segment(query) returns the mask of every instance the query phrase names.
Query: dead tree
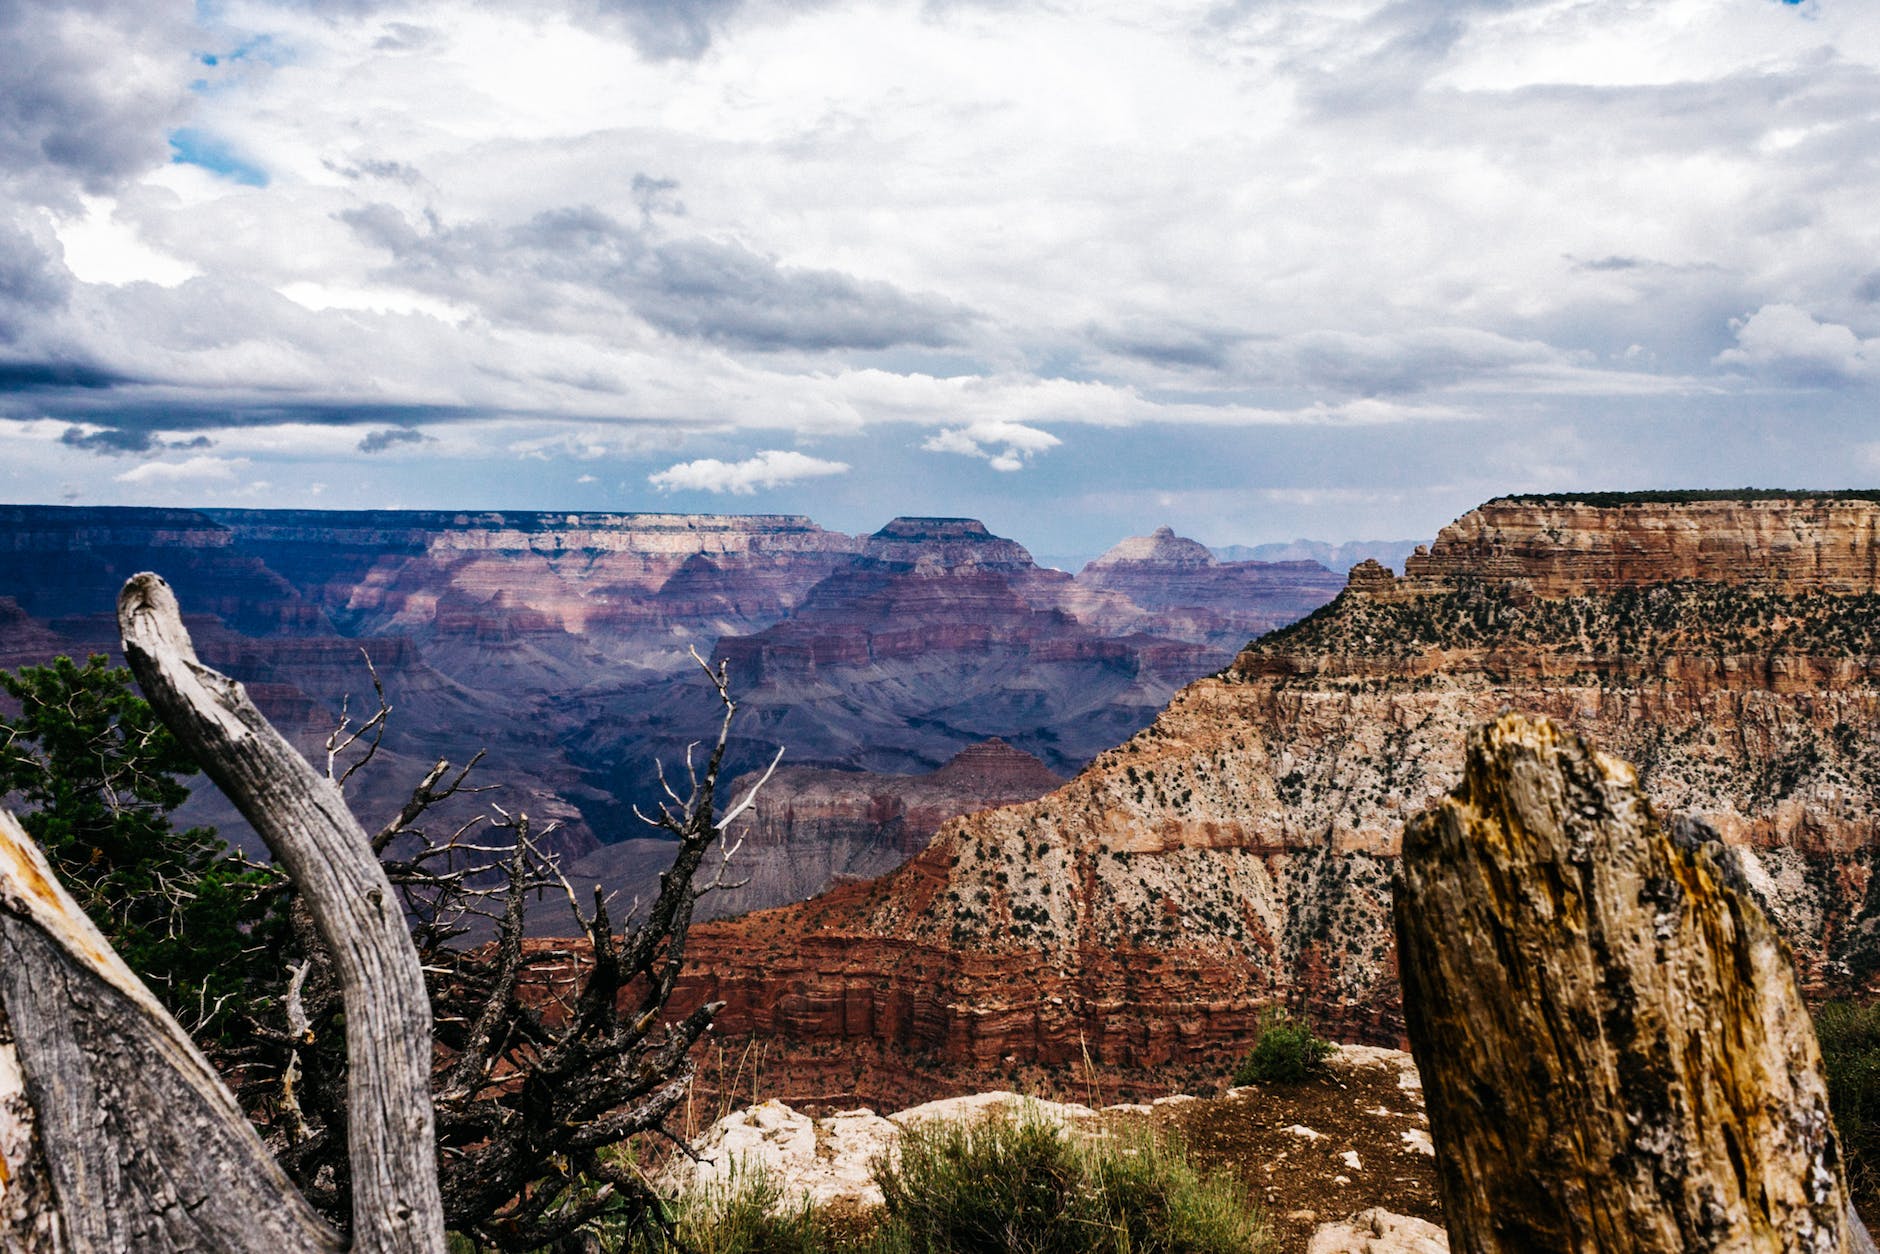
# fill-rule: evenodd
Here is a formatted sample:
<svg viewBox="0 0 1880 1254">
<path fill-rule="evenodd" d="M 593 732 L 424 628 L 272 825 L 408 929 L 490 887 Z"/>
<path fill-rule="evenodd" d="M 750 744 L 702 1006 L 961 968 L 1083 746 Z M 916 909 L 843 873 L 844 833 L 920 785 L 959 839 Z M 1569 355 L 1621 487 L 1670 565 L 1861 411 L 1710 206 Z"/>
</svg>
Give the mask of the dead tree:
<svg viewBox="0 0 1880 1254">
<path fill-rule="evenodd" d="M 26 1155 L 36 1196 L 31 1212 L 0 1204 L 7 1241 L 44 1249 L 299 1252 L 347 1248 L 294 1188 L 200 1052 L 111 949 L 9 816 L 0 825 L 0 990 L 19 1090 L 3 1103 L 12 1134 L 0 1138 Z M 238 686 L 197 662 L 169 587 L 144 574 L 127 583 L 118 605 L 126 653 L 157 712 L 255 825 L 304 892 L 309 911 L 342 970 L 349 1025 L 353 1102 L 351 1169 L 355 1179 L 352 1250 L 441 1254 L 444 1239 L 427 1080 L 430 1057 L 428 1011 L 415 953 L 384 874 L 339 794 L 274 732 Z"/>
<path fill-rule="evenodd" d="M 721 884 L 736 846 L 725 847 L 722 833 L 748 809 L 769 773 L 720 815 L 715 795 L 737 708 L 723 666 L 714 671 L 702 663 L 723 715 L 702 766 L 688 753 L 683 795 L 669 785 L 661 812 L 645 820 L 676 838 L 674 861 L 651 905 L 617 924 L 598 889 L 585 910 L 526 816 L 495 808 L 490 822 L 450 820 L 434 828 L 441 804 L 465 790 L 467 771 L 438 762 L 396 817 L 374 837 L 391 882 L 401 894 L 433 1000 L 439 1064 L 432 1073 L 446 1225 L 502 1250 L 533 1250 L 562 1241 L 602 1216 L 619 1221 L 659 1214 L 659 1201 L 618 1146 L 645 1133 L 666 1137 L 665 1121 L 683 1099 L 692 1077 L 691 1051 L 718 1009 L 714 1002 L 671 1024 L 661 1016 L 679 975 L 695 901 Z M 344 1090 L 332 1082 L 343 1060 L 330 1027 L 340 1006 L 317 950 L 296 971 L 295 1024 L 256 1029 L 273 1051 L 249 1058 L 243 1104 L 268 1120 L 268 1139 L 316 1205 L 329 1212 L 343 1203 Z M 566 901 L 579 940 L 532 942 L 525 937 L 526 902 L 541 893 Z M 330 756 L 328 774 L 343 781 L 347 769 Z"/>
<path fill-rule="evenodd" d="M 340 1250 L 340 1240 L 296 1192 L 207 1062 L 58 882 L 43 855 L 8 813 L 0 810 L 0 1006 L 8 1037 L 0 1047 L 0 1149 L 7 1170 L 0 1178 L 0 1249 L 34 1251 L 249 1251 L 255 1254 Z M 380 1243 L 359 1248 L 413 1249 Z"/>
<path fill-rule="evenodd" d="M 1720 843 L 1674 839 L 1658 826 L 1629 766 L 1600 754 L 1548 721 L 1506 715 L 1470 735 L 1464 779 L 1454 793 L 1407 825 L 1394 910 L 1408 1036 L 1423 1080 L 1451 1246 L 1464 1254 L 1595 1251 L 1610 1254 L 1707 1250 L 1853 1252 L 1873 1249 L 1848 1202 L 1813 1029 L 1799 995 L 1790 955 Z"/>
<path fill-rule="evenodd" d="M 500 843 L 469 843 L 467 825 L 434 840 L 419 823 L 465 781 L 440 762 L 394 819 L 369 840 L 342 798 L 341 752 L 367 734 L 367 758 L 382 735 L 387 706 L 355 732 L 336 732 L 323 778 L 270 727 L 239 686 L 196 660 L 170 588 L 154 575 L 137 575 L 119 598 L 126 655 L 149 701 L 269 844 L 301 895 L 294 914 L 302 951 L 283 996 L 286 1022 L 267 1039 L 282 1055 L 272 1068 L 253 1055 L 236 1068 L 245 1093 L 265 1092 L 263 1116 L 276 1161 L 204 1059 L 56 883 L 42 856 L 7 818 L 0 835 L 0 1248 L 28 1250 L 251 1250 L 279 1254 L 348 1248 L 308 1199 L 350 1225 L 352 1250 L 441 1252 L 445 1221 L 503 1249 L 532 1249 L 573 1234 L 598 1216 L 656 1210 L 654 1194 L 614 1145 L 642 1133 L 661 1133 L 691 1080 L 690 1049 L 709 1026 L 715 1004 L 668 1024 L 661 1014 L 678 978 L 696 898 L 719 884 L 729 859 L 721 833 L 755 799 L 756 787 L 720 818 L 714 796 L 735 710 L 724 669 L 707 669 L 724 715 L 702 771 L 687 756 L 687 796 L 673 790 L 652 823 L 677 838 L 675 861 L 650 908 L 618 931 L 598 890 L 587 914 L 521 816 L 499 813 Z M 584 932 L 585 945 L 531 945 L 523 938 L 525 897 L 548 889 L 566 896 Z M 494 919 L 495 942 L 459 944 L 477 914 Z M 715 844 L 723 854 L 713 884 L 695 883 Z"/>
</svg>

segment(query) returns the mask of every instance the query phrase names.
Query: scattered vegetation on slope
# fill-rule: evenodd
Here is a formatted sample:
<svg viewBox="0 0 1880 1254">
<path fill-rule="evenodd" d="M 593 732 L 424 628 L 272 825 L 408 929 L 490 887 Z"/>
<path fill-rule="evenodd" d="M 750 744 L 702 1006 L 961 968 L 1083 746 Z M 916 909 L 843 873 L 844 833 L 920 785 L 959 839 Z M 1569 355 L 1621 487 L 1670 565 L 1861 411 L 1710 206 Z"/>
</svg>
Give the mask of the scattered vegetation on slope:
<svg viewBox="0 0 1880 1254">
<path fill-rule="evenodd" d="M 1410 657 L 1434 649 L 1506 647 L 1528 650 L 1568 649 L 1597 657 L 1648 656 L 1672 651 L 1869 658 L 1880 653 L 1880 596 L 1788 592 L 1713 583 L 1677 582 L 1624 588 L 1609 593 L 1540 599 L 1509 583 L 1495 580 L 1461 580 L 1444 590 L 1402 599 L 1379 599 L 1348 593 L 1295 624 L 1264 636 L 1249 648 L 1253 654 L 1357 654 L 1374 658 Z"/>
</svg>

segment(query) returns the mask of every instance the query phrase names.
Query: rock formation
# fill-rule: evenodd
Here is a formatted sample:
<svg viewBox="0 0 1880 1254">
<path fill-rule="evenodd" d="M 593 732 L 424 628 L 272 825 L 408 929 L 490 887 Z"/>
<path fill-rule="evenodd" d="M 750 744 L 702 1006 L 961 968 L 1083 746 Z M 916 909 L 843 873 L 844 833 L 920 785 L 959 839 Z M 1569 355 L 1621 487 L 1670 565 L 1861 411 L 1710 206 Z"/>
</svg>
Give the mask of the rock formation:
<svg viewBox="0 0 1880 1254">
<path fill-rule="evenodd" d="M 789 746 L 793 759 L 903 773 L 936 765 L 954 750 L 990 736 L 1001 737 L 1067 773 L 1145 724 L 1183 681 L 1226 665 L 1250 636 L 1301 616 L 1336 594 L 1338 579 L 1314 564 L 1217 563 L 1200 545 L 1164 532 L 1118 546 L 1125 557 L 1097 562 L 1076 578 L 1034 566 L 1027 551 L 969 519 L 897 519 L 867 540 L 860 559 L 818 584 L 795 611 L 759 633 L 721 638 L 715 653 L 745 679 L 744 700 L 752 725 L 771 741 Z"/>
<path fill-rule="evenodd" d="M 1404 1038 L 1387 896 L 1405 822 L 1459 778 L 1465 730 L 1508 706 L 1546 715 L 1637 764 L 1644 788 L 1667 820 L 1711 831 L 1733 846 L 1795 952 L 1809 988 L 1864 987 L 1880 973 L 1880 885 L 1871 888 L 1880 795 L 1880 602 L 1863 567 L 1880 524 L 1880 502 L 1803 496 L 1747 500 L 1493 501 L 1449 527 L 1401 580 L 1366 566 L 1335 603 L 1250 645 L 1227 671 L 1183 688 L 1154 722 L 1049 797 L 950 823 L 908 866 L 874 884 L 841 886 L 813 902 L 700 929 L 695 995 L 727 998 L 721 1031 L 753 1033 L 786 1052 L 813 1090 L 921 1095 L 941 1077 L 1081 1066 L 1085 1053 L 1120 1080 L 1159 1084 L 1186 1068 L 1217 1075 L 1246 1040 L 1258 1006 L 1284 999 L 1333 1036 L 1396 1045 Z M 1780 557 L 1755 556 L 1780 536 Z"/>
<path fill-rule="evenodd" d="M 1381 1208 L 1370 1208 L 1344 1221 L 1322 1225 L 1313 1235 L 1306 1254 L 1447 1254 L 1451 1248 L 1445 1231 L 1427 1221 L 1395 1214 Z"/>
<path fill-rule="evenodd" d="M 929 773 L 909 775 L 788 766 L 776 769 L 732 835 L 741 842 L 727 886 L 700 899 L 695 918 L 715 918 L 809 898 L 839 882 L 857 882 L 892 871 L 925 846 L 944 822 L 977 810 L 1033 800 L 1065 782 L 1034 757 L 995 739 L 962 749 L 949 763 Z M 574 883 L 651 884 L 672 858 L 668 841 L 639 839 L 603 846 L 573 863 L 568 872 Z M 725 794 L 739 799 L 758 781 L 758 771 L 734 779 Z M 566 909 L 543 909 L 539 929 L 565 926 Z"/>
<path fill-rule="evenodd" d="M 192 614 L 191 627 L 205 660 L 244 682 L 271 719 L 316 755 L 346 696 L 370 703 L 369 655 L 395 708 L 379 759 L 351 785 L 363 815 L 388 815 L 438 756 L 461 762 L 487 748 L 482 777 L 572 855 L 642 834 L 629 811 L 655 794 L 652 762 L 711 732 L 712 703 L 688 651 L 729 658 L 746 712 L 731 769 L 761 765 L 780 743 L 794 765 L 920 774 L 997 735 L 1067 773 L 1143 726 L 1181 684 L 1226 664 L 1249 631 L 1223 634 L 1208 571 L 1199 569 L 1185 603 L 1179 572 L 1164 579 L 1167 606 L 1154 609 L 1035 566 L 1023 547 L 970 519 L 896 519 L 868 538 L 830 532 L 799 516 L 122 509 L 0 505 L 0 666 L 42 663 L 57 653 L 117 652 L 109 610 L 124 576 L 146 568 L 166 573 Z M 1253 594 L 1262 626 L 1303 613 L 1335 592 L 1323 570 L 1310 578 L 1288 574 Z M 621 850 L 610 886 L 629 898 L 650 888 L 658 859 Z M 242 834 L 233 813 L 203 789 L 184 817 Z M 839 849 L 822 860 L 832 875 L 848 868 Z"/>
<path fill-rule="evenodd" d="M 1814 1029 L 1797 990 L 1791 958 L 1724 845 L 1675 839 L 1658 825 L 1631 769 L 1547 721 L 1509 713 L 1470 733 L 1463 783 L 1407 827 L 1394 907 L 1408 1029 L 1426 1097 L 1450 1237 L 1467 1254 L 1521 1254 L 1533 1250 L 1673 1254 L 1694 1249 L 1872 1251 L 1849 1206 Z"/>
</svg>

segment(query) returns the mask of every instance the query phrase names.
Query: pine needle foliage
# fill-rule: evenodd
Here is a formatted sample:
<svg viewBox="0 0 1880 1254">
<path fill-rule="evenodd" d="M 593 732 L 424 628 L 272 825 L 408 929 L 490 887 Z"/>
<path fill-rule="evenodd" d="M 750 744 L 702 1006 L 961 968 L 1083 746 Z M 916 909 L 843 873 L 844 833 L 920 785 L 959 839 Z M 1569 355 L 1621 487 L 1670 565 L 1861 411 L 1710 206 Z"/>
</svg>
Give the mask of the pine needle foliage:
<svg viewBox="0 0 1880 1254">
<path fill-rule="evenodd" d="M 0 788 L 28 833 L 44 849 L 75 897 L 122 957 L 199 1038 L 218 1036 L 235 1001 L 252 1000 L 257 988 L 272 978 L 265 955 L 280 929 L 276 875 L 233 856 L 209 827 L 177 828 L 171 814 L 189 795 L 184 781 L 198 772 L 196 763 L 131 688 L 129 673 L 94 653 L 82 666 L 65 656 L 11 673 L 0 671 L 0 687 L 18 714 L 0 718 Z"/>
</svg>

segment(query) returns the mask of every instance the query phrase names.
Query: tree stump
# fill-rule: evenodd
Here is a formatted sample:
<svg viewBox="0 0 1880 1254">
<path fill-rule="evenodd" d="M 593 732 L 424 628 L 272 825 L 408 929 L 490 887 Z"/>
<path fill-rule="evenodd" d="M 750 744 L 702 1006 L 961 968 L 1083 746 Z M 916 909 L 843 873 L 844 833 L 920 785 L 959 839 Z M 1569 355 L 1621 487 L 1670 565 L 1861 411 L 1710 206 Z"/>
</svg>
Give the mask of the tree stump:
<svg viewBox="0 0 1880 1254">
<path fill-rule="evenodd" d="M 1866 1251 L 1874 1248 L 1849 1206 L 1813 1028 L 1797 989 L 1791 957 L 1720 843 L 1676 840 L 1657 824 L 1632 770 L 1547 721 L 1508 715 L 1472 732 L 1461 786 L 1407 826 L 1394 908 L 1408 1035 L 1424 1086 L 1450 1242 L 1459 1254 L 1502 1252 Z"/>
</svg>

